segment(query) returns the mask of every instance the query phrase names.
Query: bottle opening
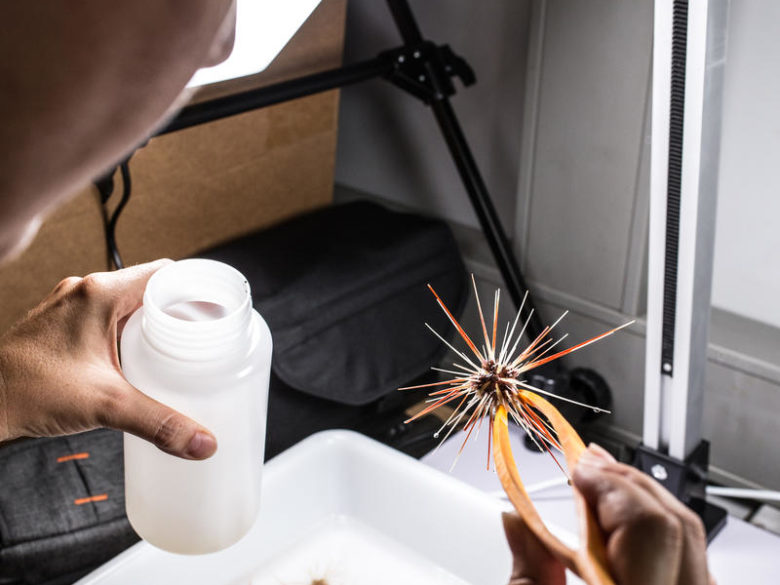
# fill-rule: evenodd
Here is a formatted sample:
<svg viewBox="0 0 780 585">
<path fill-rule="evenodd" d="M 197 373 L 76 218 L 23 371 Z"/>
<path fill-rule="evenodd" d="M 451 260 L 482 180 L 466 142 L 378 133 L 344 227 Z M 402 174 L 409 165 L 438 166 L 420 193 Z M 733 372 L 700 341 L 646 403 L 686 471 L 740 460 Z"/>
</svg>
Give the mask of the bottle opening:
<svg viewBox="0 0 780 585">
<path fill-rule="evenodd" d="M 252 308 L 249 285 L 242 274 L 227 264 L 207 259 L 188 259 L 173 263 L 161 269 L 152 276 L 147 285 L 144 296 L 142 330 L 148 342 L 161 352 L 180 359 L 192 360 L 213 359 L 239 352 L 249 344 Z"/>
<path fill-rule="evenodd" d="M 185 321 L 212 321 L 220 319 L 228 315 L 229 311 L 227 307 L 217 303 L 206 301 L 185 301 L 174 303 L 164 308 L 162 312 L 177 319 Z"/>
</svg>

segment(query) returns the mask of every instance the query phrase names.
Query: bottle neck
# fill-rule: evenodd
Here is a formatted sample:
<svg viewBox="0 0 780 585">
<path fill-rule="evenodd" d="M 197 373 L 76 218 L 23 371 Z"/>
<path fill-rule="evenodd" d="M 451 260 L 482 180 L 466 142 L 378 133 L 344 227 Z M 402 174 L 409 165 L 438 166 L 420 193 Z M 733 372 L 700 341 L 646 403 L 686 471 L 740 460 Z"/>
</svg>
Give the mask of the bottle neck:
<svg viewBox="0 0 780 585">
<path fill-rule="evenodd" d="M 241 273 L 224 263 L 203 259 L 188 259 L 173 263 L 161 269 L 152 276 L 147 285 L 143 299 L 143 316 L 141 328 L 146 341 L 159 352 L 179 360 L 194 361 L 216 361 L 235 354 L 246 352 L 252 338 L 252 304 L 249 284 Z"/>
</svg>

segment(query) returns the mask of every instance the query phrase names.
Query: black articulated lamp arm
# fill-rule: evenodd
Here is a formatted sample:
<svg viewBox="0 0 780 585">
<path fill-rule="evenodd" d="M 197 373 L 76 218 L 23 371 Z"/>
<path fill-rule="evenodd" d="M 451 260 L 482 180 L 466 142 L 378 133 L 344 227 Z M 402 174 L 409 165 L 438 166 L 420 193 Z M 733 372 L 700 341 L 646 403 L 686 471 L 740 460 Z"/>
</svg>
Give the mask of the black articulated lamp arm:
<svg viewBox="0 0 780 585">
<path fill-rule="evenodd" d="M 395 66 L 391 55 L 383 53 L 376 58 L 351 65 L 325 71 L 279 83 L 202 102 L 186 107 L 161 130 L 156 135 L 161 135 L 262 108 L 368 80 L 390 75 Z"/>
</svg>

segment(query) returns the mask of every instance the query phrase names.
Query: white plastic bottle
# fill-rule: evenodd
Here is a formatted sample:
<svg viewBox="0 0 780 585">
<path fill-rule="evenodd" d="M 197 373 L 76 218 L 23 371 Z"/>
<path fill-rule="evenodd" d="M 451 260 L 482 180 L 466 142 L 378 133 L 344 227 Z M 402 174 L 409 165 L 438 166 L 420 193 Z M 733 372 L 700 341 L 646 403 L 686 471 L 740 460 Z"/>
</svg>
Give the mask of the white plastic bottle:
<svg viewBox="0 0 780 585">
<path fill-rule="evenodd" d="M 226 264 L 206 259 L 189 259 L 173 263 L 156 272 L 148 282 L 141 307 L 130 317 L 121 337 L 121 356 L 123 371 L 129 382 L 151 397 L 184 413 L 212 431 L 217 439 L 218 451 L 206 461 L 188 461 L 169 455 L 133 435 L 124 434 L 126 509 L 131 525 L 143 539 L 164 550 L 185 554 L 202 554 L 220 550 L 238 541 L 250 529 L 258 513 L 264 447 L 272 339 L 266 323 L 252 307 L 249 285 L 241 273 Z"/>
</svg>

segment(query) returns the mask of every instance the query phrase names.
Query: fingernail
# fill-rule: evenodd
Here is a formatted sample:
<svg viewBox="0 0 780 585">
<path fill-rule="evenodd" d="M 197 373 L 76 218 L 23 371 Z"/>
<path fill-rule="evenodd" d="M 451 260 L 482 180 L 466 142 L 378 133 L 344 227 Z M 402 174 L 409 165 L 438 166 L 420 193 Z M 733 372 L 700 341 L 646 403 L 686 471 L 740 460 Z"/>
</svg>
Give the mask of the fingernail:
<svg viewBox="0 0 780 585">
<path fill-rule="evenodd" d="M 216 451 L 217 445 L 216 439 L 211 435 L 202 431 L 197 431 L 190 440 L 185 452 L 185 455 L 193 459 L 204 459 L 210 456 Z"/>
<path fill-rule="evenodd" d="M 608 451 L 599 445 L 595 443 L 590 443 L 588 446 L 589 451 L 594 454 L 599 456 L 605 460 L 613 463 L 617 461 Z"/>
</svg>

